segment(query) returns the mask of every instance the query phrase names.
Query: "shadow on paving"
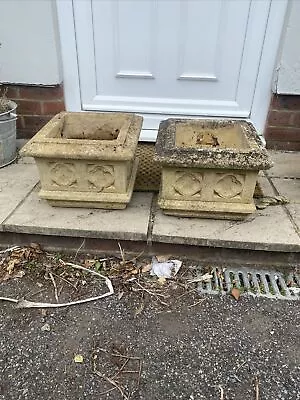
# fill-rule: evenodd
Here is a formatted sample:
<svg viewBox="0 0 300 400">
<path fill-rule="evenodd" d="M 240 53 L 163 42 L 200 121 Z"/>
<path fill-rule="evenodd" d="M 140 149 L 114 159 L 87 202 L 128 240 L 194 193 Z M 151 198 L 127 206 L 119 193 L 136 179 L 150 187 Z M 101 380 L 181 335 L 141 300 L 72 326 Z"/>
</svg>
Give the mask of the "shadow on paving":
<svg viewBox="0 0 300 400">
<path fill-rule="evenodd" d="M 167 308 L 150 302 L 138 316 L 133 311 L 134 307 L 129 294 L 119 299 L 115 295 L 96 302 L 60 309 L 48 310 L 46 314 L 39 309 L 19 310 L 8 304 L 0 303 L 1 346 L 0 359 L 0 399 L 56 399 L 122 399 L 121 392 L 106 380 L 93 373 L 93 361 L 102 375 L 110 378 L 115 370 L 114 359 L 107 358 L 108 353 L 122 349 L 126 354 L 140 358 L 143 362 L 140 385 L 138 391 L 132 394 L 131 399 L 157 400 L 180 399 L 222 399 L 221 388 L 224 392 L 224 399 L 263 400 L 300 400 L 300 348 L 299 329 L 300 325 L 299 302 L 277 301 L 249 298 L 243 295 L 238 302 L 229 296 L 206 296 L 203 302 L 196 304 L 195 297 L 184 296 Z M 135 383 L 136 374 L 128 372 L 117 376 L 126 396 Z M 74 357 L 77 353 L 83 356 L 83 363 L 74 363 Z M 259 395 L 255 389 L 255 379 L 258 379 Z M 49 323 L 50 331 L 40 329 Z M 128 370 L 137 366 L 127 365 Z"/>
</svg>

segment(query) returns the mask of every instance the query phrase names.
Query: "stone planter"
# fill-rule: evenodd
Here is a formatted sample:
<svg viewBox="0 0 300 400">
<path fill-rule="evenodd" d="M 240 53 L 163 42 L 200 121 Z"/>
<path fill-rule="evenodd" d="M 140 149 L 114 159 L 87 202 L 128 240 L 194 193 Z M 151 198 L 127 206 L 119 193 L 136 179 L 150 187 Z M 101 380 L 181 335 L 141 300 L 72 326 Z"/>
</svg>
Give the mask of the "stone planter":
<svg viewBox="0 0 300 400">
<path fill-rule="evenodd" d="M 82 207 L 120 209 L 125 208 L 131 198 L 137 171 L 138 161 L 135 157 L 136 149 L 142 125 L 142 118 L 133 114 L 117 113 L 79 113 L 63 112 L 57 115 L 30 140 L 22 149 L 21 154 L 34 157 L 40 173 L 41 183 L 40 197 L 47 200 L 52 206 L 73 207 Z"/>
<path fill-rule="evenodd" d="M 241 219 L 256 210 L 253 200 L 253 195 L 259 170 L 269 169 L 271 165 L 267 152 L 261 144 L 253 126 L 245 121 L 188 120 L 170 119 L 163 121 L 160 125 L 156 146 L 156 154 L 155 158 L 162 166 L 162 179 L 159 197 L 159 205 L 166 214 L 188 217 L 200 217 L 228 219 Z"/>
</svg>

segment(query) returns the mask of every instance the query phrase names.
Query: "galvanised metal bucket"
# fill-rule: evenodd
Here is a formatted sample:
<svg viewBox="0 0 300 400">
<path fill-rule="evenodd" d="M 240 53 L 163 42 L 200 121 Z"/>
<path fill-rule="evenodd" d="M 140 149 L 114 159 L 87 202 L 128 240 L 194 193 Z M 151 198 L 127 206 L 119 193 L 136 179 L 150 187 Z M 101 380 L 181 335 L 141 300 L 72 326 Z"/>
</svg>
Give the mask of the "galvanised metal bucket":
<svg viewBox="0 0 300 400">
<path fill-rule="evenodd" d="M 5 166 L 13 162 L 16 158 L 16 123 L 17 117 L 15 112 L 18 105 L 12 101 L 8 100 L 7 104 L 10 110 L 0 113 L 0 168 Z"/>
</svg>

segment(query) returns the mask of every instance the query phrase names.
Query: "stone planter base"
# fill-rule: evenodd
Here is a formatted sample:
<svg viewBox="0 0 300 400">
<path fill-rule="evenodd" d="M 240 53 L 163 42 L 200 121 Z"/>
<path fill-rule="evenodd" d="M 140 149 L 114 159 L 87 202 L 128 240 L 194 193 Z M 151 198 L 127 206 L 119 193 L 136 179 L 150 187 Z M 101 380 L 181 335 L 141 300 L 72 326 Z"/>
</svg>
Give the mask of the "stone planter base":
<svg viewBox="0 0 300 400">
<path fill-rule="evenodd" d="M 261 145 L 254 129 L 251 125 L 244 121 L 183 120 L 175 120 L 171 119 L 161 123 L 156 146 L 156 160 L 162 165 L 162 179 L 158 203 L 165 214 L 187 217 L 198 217 L 239 220 L 256 211 L 253 199 L 255 187 L 259 170 L 269 168 L 271 164 L 265 149 Z"/>
<path fill-rule="evenodd" d="M 116 193 L 112 195 L 112 193 L 75 192 L 69 192 L 40 190 L 39 195 L 41 198 L 46 199 L 51 206 L 56 207 L 71 207 L 90 208 L 113 209 L 125 209 L 127 205 L 130 201 L 132 196 L 136 176 L 138 168 L 139 161 L 137 158 L 133 164 L 132 172 L 130 176 L 128 188 L 126 193 Z"/>
<path fill-rule="evenodd" d="M 22 151 L 23 155 L 34 157 L 40 173 L 41 185 L 40 197 L 47 200 L 52 206 L 61 207 L 83 207 L 90 208 L 123 209 L 130 201 L 133 191 L 138 165 L 138 160 L 135 155 L 143 118 L 131 114 L 117 113 L 61 113 L 55 117 L 25 145 Z"/>
</svg>

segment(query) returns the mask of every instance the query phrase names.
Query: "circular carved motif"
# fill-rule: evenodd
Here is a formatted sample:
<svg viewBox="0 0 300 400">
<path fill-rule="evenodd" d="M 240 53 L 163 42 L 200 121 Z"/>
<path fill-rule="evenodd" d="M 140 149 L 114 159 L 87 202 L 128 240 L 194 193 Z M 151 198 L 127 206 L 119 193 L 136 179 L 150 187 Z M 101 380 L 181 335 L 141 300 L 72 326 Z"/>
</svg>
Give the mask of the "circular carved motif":
<svg viewBox="0 0 300 400">
<path fill-rule="evenodd" d="M 100 191 L 113 185 L 115 180 L 112 167 L 104 166 L 93 166 L 89 171 L 88 180 L 93 186 L 94 187 Z"/>
<path fill-rule="evenodd" d="M 228 199 L 233 198 L 242 192 L 243 187 L 243 183 L 234 175 L 230 174 L 222 177 L 217 183 L 214 189 L 214 192 L 218 194 L 220 197 Z"/>
<path fill-rule="evenodd" d="M 53 182 L 60 186 L 70 186 L 76 182 L 76 177 L 72 165 L 68 164 L 60 163 L 56 163 L 51 169 L 51 178 Z"/>
<path fill-rule="evenodd" d="M 184 196 L 192 196 L 200 192 L 201 192 L 202 186 L 202 177 L 200 174 L 184 173 L 180 174 L 180 175 L 175 182 L 174 187 L 175 191 L 181 195 Z"/>
</svg>

